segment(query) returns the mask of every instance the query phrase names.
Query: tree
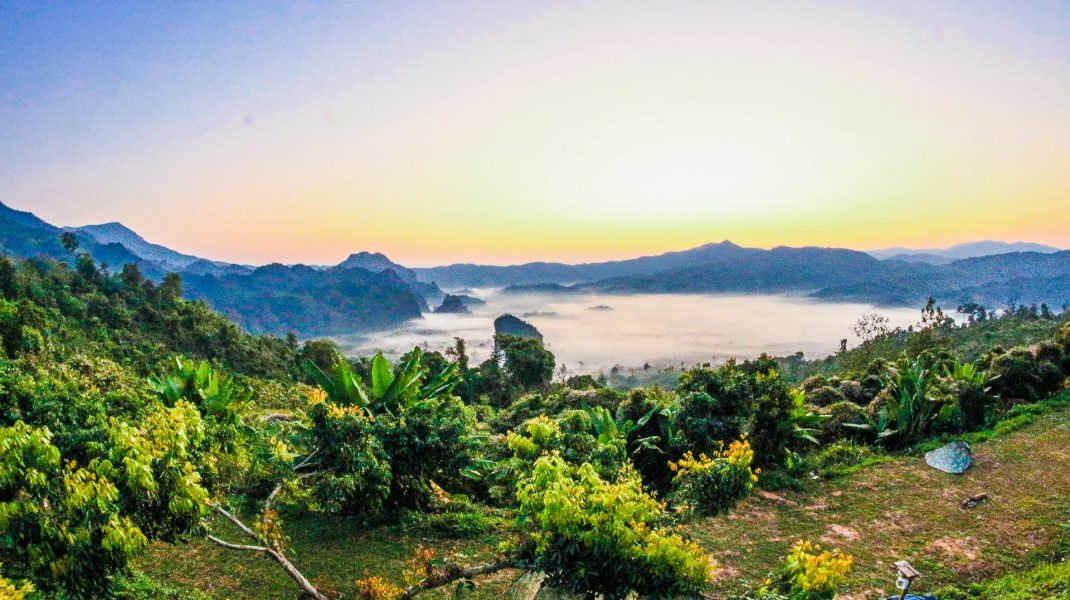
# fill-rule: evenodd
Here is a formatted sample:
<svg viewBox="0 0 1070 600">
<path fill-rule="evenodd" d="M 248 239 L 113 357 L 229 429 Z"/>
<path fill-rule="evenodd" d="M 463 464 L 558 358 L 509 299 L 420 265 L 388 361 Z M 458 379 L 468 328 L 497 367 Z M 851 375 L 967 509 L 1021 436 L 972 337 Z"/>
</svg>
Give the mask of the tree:
<svg viewBox="0 0 1070 600">
<path fill-rule="evenodd" d="M 869 313 L 862 316 L 851 328 L 852 333 L 857 337 L 865 344 L 877 338 L 887 334 L 889 331 L 889 319 L 882 315 L 874 313 Z"/>
<path fill-rule="evenodd" d="M 449 348 L 444 352 L 446 356 L 458 364 L 462 374 L 468 370 L 469 366 L 469 358 L 466 353 L 466 347 L 464 339 L 458 337 L 454 337 L 455 342 L 453 347 Z"/>
<path fill-rule="evenodd" d="M 554 373 L 555 365 L 555 359 L 552 353 L 545 349 L 541 341 L 535 338 L 521 337 L 505 334 L 495 335 L 495 345 L 500 348 L 504 356 L 504 366 L 513 384 L 520 388 L 525 389 L 543 388 L 550 384 Z"/>
<path fill-rule="evenodd" d="M 532 542 L 520 550 L 520 556 L 546 575 L 549 583 L 589 597 L 601 596 L 613 600 L 625 598 L 629 595 L 666 597 L 699 594 L 712 578 L 712 565 L 701 549 L 672 530 L 658 526 L 665 520 L 664 506 L 643 490 L 641 481 L 634 471 L 624 471 L 615 483 L 604 480 L 590 464 L 570 465 L 555 454 L 537 459 L 530 476 L 516 487 L 520 515 Z"/>
<path fill-rule="evenodd" d="M 60 237 L 61 244 L 68 255 L 72 254 L 79 248 L 79 243 L 75 235 L 71 232 L 63 232 Z"/>
<path fill-rule="evenodd" d="M 964 315 L 969 323 L 982 322 L 987 320 L 987 311 L 984 306 L 973 302 L 969 302 L 959 306 L 956 311 L 957 312 Z"/>
<path fill-rule="evenodd" d="M 14 263 L 6 257 L 0 255 L 0 298 L 13 299 L 17 297 L 18 290 L 17 273 Z"/>
<path fill-rule="evenodd" d="M 124 265 L 121 271 L 120 276 L 124 286 L 130 292 L 140 291 L 145 281 L 138 265 L 134 263 L 129 263 Z"/>
<path fill-rule="evenodd" d="M 327 339 L 316 339 L 305 342 L 298 354 L 297 358 L 299 363 L 310 362 L 322 371 L 326 371 L 332 368 L 342 355 L 338 346 L 334 341 Z"/>
<path fill-rule="evenodd" d="M 182 297 L 182 286 L 181 277 L 176 273 L 171 272 L 166 275 L 158 289 L 161 299 L 167 302 L 174 302 L 178 300 Z"/>
<path fill-rule="evenodd" d="M 48 594 L 60 592 L 71 598 L 99 598 L 102 584 L 119 571 L 153 539 L 171 540 L 196 530 L 207 510 L 208 493 L 201 485 L 197 466 L 206 457 L 197 455 L 205 440 L 203 424 L 195 407 L 183 402 L 171 408 L 157 407 L 137 427 L 112 419 L 102 444 L 103 454 L 82 466 L 60 454 L 47 427 L 32 427 L 21 421 L 0 429 L 0 529 L 4 533 L 4 554 L 10 566 L 31 579 L 35 587 Z"/>
</svg>

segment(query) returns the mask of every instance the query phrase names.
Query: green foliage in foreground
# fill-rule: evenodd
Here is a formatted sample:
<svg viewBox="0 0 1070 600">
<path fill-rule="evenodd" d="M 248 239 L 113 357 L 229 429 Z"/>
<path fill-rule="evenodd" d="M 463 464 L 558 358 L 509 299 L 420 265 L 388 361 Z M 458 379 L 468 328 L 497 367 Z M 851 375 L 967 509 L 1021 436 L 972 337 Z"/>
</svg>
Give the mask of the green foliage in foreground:
<svg viewBox="0 0 1070 600">
<path fill-rule="evenodd" d="M 31 578 L 41 590 L 74 598 L 93 598 L 101 594 L 101 581 L 124 569 L 128 561 L 143 549 L 150 539 L 172 540 L 197 529 L 206 512 L 208 493 L 202 486 L 197 468 L 206 434 L 197 409 L 181 401 L 174 407 L 155 410 L 137 428 L 115 420 L 108 427 L 108 440 L 85 468 L 62 456 L 46 426 L 34 428 L 22 422 L 0 429 L 0 531 L 4 531 L 6 552 L 19 566 L 19 574 Z"/>
<path fill-rule="evenodd" d="M 665 519 L 664 506 L 644 491 L 635 472 L 622 474 L 616 482 L 607 482 L 589 465 L 572 466 L 555 454 L 536 460 L 531 476 L 520 483 L 517 493 L 521 518 L 533 542 L 524 551 L 535 567 L 546 574 L 551 583 L 590 597 L 601 595 L 608 599 L 624 598 L 633 591 L 641 596 L 664 597 L 700 593 L 712 577 L 711 564 L 700 548 L 663 526 Z"/>
<path fill-rule="evenodd" d="M 1044 564 L 1034 568 L 989 581 L 965 586 L 951 586 L 940 589 L 935 594 L 942 600 L 969 600 L 981 598 L 985 600 L 1037 600 L 1041 599 L 1062 600 L 1070 598 L 1070 563 L 1062 561 L 1054 564 Z"/>
<path fill-rule="evenodd" d="M 970 363 L 947 341 L 969 329 L 1036 330 L 1056 324 L 1055 316 L 1016 315 L 955 328 L 930 304 L 919 330 L 879 336 L 870 342 L 903 341 L 899 353 L 808 380 L 797 390 L 782 373 L 791 366 L 768 357 L 686 370 L 674 390 L 647 388 L 626 393 L 602 387 L 593 377 L 553 383 L 554 356 L 537 341 L 499 337 L 495 355 L 476 368 L 469 367 L 461 340 L 444 354 L 414 350 L 394 365 L 381 355 L 352 361 L 340 357 L 332 343 L 249 337 L 202 305 L 183 301 L 175 276 L 156 287 L 130 268 L 111 275 L 83 257 L 73 271 L 62 265 L 0 262 L 0 559 L 11 582 L 29 581 L 44 595 L 79 598 L 108 593 L 151 593 L 126 567 L 150 541 L 170 542 L 205 535 L 214 524 L 207 513 L 224 505 L 253 518 L 246 536 L 281 556 L 287 550 L 281 515 L 394 522 L 461 537 L 479 535 L 486 527 L 479 503 L 503 505 L 503 528 L 519 535 L 504 559 L 548 573 L 550 583 L 588 596 L 701 594 L 711 577 L 709 559 L 671 526 L 676 519 L 728 510 L 751 492 L 757 467 L 763 468 L 761 485 L 850 471 L 938 436 L 985 436 L 1029 419 L 1044 406 L 1035 402 L 1062 388 L 1070 369 L 1070 326 L 1029 348 L 987 347 Z M 811 592 L 826 594 L 819 571 L 806 570 Z"/>
</svg>

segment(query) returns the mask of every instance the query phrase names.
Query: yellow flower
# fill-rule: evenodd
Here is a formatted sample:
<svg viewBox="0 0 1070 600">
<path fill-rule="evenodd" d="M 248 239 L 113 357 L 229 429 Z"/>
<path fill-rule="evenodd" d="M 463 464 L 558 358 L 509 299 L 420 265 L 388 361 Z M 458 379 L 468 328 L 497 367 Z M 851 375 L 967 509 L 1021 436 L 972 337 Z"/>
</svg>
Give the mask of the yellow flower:
<svg viewBox="0 0 1070 600">
<path fill-rule="evenodd" d="M 310 405 L 322 403 L 327 400 L 327 393 L 321 388 L 310 388 L 307 393 L 307 400 Z"/>
</svg>

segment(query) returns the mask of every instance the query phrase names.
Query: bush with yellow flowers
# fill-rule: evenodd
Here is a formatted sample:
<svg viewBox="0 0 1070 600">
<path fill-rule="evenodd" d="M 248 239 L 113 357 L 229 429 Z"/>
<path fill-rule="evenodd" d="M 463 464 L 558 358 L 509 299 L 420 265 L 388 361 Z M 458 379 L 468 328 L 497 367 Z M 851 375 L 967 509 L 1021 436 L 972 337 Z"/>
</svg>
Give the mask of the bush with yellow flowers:
<svg viewBox="0 0 1070 600">
<path fill-rule="evenodd" d="M 24 582 L 17 584 L 7 579 L 0 575 L 0 598 L 7 600 L 23 600 L 28 597 L 34 590 L 32 583 Z"/>
<path fill-rule="evenodd" d="M 613 481 L 604 480 L 591 464 L 571 465 L 556 453 L 538 458 L 529 477 L 522 480 L 517 487 L 520 518 L 529 542 L 519 549 L 519 559 L 547 575 L 548 583 L 588 597 L 600 595 L 609 600 L 624 598 L 630 595 L 665 597 L 699 594 L 712 578 L 712 563 L 700 548 L 663 524 L 666 518 L 665 506 L 646 492 L 635 470 L 626 469 Z"/>
<path fill-rule="evenodd" d="M 688 451 L 678 462 L 670 462 L 669 467 L 675 474 L 672 483 L 671 500 L 682 510 L 705 514 L 716 514 L 729 510 L 749 494 L 757 480 L 758 470 L 752 469 L 754 453 L 748 440 L 744 438 L 730 444 L 726 450 L 723 446 L 711 458 L 704 454 L 696 458 Z"/>
<path fill-rule="evenodd" d="M 793 546 L 781 565 L 769 578 L 759 592 L 760 598 L 778 595 L 786 596 L 790 600 L 833 600 L 836 596 L 836 592 L 845 581 L 853 563 L 853 557 L 838 550 L 823 550 L 820 546 L 807 541 L 798 541 Z"/>
</svg>

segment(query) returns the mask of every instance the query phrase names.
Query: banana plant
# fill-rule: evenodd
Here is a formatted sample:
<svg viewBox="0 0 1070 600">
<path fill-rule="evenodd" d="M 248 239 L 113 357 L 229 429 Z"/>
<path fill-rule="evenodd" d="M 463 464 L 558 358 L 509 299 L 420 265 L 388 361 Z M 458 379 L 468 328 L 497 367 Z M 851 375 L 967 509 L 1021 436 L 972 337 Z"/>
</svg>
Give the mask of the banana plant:
<svg viewBox="0 0 1070 600">
<path fill-rule="evenodd" d="M 927 433 L 938 416 L 943 403 L 934 400 L 928 391 L 935 377 L 934 369 L 926 366 L 919 359 L 908 365 L 889 369 L 888 383 L 891 393 L 875 419 L 870 419 L 868 424 L 845 424 L 845 427 L 874 431 L 879 441 L 889 445 L 905 446 L 915 442 Z"/>
<path fill-rule="evenodd" d="M 197 363 L 176 357 L 170 370 L 162 374 L 151 376 L 149 380 L 149 387 L 169 406 L 174 406 L 177 401 L 185 400 L 194 404 L 204 416 L 212 417 L 219 423 L 227 425 L 237 425 L 239 421 L 239 406 L 249 400 L 251 392 L 248 388 L 239 384 L 231 376 L 217 372 L 206 360 Z"/>
<path fill-rule="evenodd" d="M 978 387 L 983 387 L 988 381 L 987 373 L 985 371 L 978 369 L 975 363 L 955 361 L 944 365 L 944 373 L 945 377 L 952 380 L 966 383 Z"/>
<path fill-rule="evenodd" d="M 340 356 L 327 374 L 311 361 L 305 361 L 304 367 L 309 376 L 325 391 L 332 402 L 343 405 L 358 406 L 371 414 L 404 411 L 416 403 L 430 401 L 449 394 L 459 382 L 458 366 L 453 362 L 421 386 L 428 370 L 420 363 L 422 352 L 416 347 L 407 360 L 396 369 L 380 352 L 375 355 L 371 362 L 371 390 L 366 390 L 360 377 L 353 370 L 349 362 Z"/>
<path fill-rule="evenodd" d="M 607 445 L 615 443 L 627 443 L 627 438 L 636 430 L 646 425 L 654 415 L 658 413 L 661 408 L 655 407 L 637 421 L 629 419 L 617 420 L 607 408 L 600 406 L 595 407 L 583 406 L 583 410 L 587 413 L 600 445 Z M 633 452 L 637 452 L 642 449 L 655 449 L 660 436 L 649 436 L 635 440 L 636 448 Z"/>
</svg>

